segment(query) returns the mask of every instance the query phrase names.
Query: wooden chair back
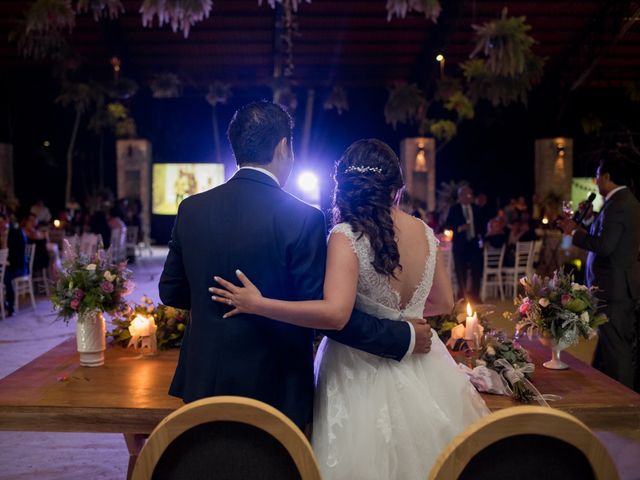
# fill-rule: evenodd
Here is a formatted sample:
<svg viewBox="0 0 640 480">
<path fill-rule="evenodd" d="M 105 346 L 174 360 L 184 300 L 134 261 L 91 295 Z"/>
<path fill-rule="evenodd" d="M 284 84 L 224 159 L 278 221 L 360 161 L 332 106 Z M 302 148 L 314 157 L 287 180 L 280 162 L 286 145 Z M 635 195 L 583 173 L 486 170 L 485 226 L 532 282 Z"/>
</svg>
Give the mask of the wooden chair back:
<svg viewBox="0 0 640 480">
<path fill-rule="evenodd" d="M 242 397 L 221 396 L 207 398 L 185 405 L 164 419 L 153 431 L 136 462 L 132 476 L 132 480 L 170 480 L 187 478 L 191 480 L 220 478 L 225 480 L 278 479 L 320 480 L 320 473 L 308 440 L 293 422 L 275 408 L 259 401 Z"/>
<path fill-rule="evenodd" d="M 619 475 L 611 457 L 604 446 L 588 427 L 570 414 L 549 407 L 531 406 L 521 406 L 500 410 L 476 422 L 455 438 L 439 456 L 430 473 L 429 480 L 485 480 L 503 478 L 558 480 L 574 479 L 589 480 L 619 480 Z"/>
</svg>

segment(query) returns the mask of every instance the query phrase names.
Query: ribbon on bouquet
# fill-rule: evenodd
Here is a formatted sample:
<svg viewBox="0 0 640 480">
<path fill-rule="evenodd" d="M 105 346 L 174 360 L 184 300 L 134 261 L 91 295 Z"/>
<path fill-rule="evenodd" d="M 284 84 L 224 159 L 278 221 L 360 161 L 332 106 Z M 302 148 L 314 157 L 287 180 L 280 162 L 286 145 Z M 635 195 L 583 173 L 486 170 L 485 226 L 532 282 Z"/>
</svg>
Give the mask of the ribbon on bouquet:
<svg viewBox="0 0 640 480">
<path fill-rule="evenodd" d="M 541 394 L 537 388 L 526 378 L 525 374 L 533 373 L 535 369 L 534 363 L 528 363 L 521 367 L 515 367 L 503 358 L 495 360 L 494 365 L 502 367 L 501 377 L 503 380 L 505 388 L 509 393 L 509 395 L 514 394 L 510 386 L 521 380 L 529 390 L 530 389 L 534 394 L 534 399 L 542 406 L 549 406 L 548 401 L 555 401 L 561 399 L 561 396 L 550 394 Z"/>
</svg>

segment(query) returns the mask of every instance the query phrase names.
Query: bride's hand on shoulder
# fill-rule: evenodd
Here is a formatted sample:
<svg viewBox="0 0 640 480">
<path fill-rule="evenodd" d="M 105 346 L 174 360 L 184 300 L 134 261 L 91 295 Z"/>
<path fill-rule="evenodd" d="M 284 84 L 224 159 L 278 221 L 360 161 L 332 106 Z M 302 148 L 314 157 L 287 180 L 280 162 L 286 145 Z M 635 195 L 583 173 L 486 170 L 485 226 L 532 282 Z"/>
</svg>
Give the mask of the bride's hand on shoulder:
<svg viewBox="0 0 640 480">
<path fill-rule="evenodd" d="M 242 313 L 253 314 L 258 313 L 257 310 L 260 302 L 263 298 L 258 288 L 250 281 L 246 275 L 239 270 L 236 270 L 236 275 L 242 284 L 242 287 L 237 286 L 220 277 L 215 276 L 214 279 L 222 288 L 209 287 L 209 292 L 213 293 L 212 300 L 235 308 L 224 315 L 223 318 L 228 318 Z"/>
</svg>

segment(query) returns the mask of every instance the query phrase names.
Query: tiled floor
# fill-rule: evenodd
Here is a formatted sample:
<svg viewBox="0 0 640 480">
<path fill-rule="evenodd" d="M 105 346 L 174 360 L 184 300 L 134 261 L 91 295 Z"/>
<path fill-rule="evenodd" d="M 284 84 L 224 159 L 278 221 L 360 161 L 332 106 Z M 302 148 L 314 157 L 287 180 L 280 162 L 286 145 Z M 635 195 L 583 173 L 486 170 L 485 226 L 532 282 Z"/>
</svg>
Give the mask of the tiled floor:
<svg viewBox="0 0 640 480">
<path fill-rule="evenodd" d="M 121 479 L 125 477 L 128 458 L 127 450 L 122 436 L 115 434 L 0 432 L 0 479 L 45 479 L 50 480 Z M 50 304 L 45 298 L 40 297 L 35 312 L 27 306 L 19 314 L 0 322 L 0 379 L 74 334 L 74 327 L 55 320 Z M 640 480 L 640 430 L 626 438 L 607 432 L 597 432 L 610 451 L 619 469 L 622 480 Z M 143 293 L 157 301 L 157 282 L 166 250 L 156 250 L 153 258 L 146 257 L 134 265 L 136 288 L 130 299 L 137 300 Z M 495 326 L 509 331 L 514 327 L 500 316 L 503 311 L 512 308 L 511 301 L 498 302 L 492 321 Z M 585 361 L 590 361 L 594 346 L 594 342 L 585 342 L 570 350 L 572 354 Z"/>
</svg>

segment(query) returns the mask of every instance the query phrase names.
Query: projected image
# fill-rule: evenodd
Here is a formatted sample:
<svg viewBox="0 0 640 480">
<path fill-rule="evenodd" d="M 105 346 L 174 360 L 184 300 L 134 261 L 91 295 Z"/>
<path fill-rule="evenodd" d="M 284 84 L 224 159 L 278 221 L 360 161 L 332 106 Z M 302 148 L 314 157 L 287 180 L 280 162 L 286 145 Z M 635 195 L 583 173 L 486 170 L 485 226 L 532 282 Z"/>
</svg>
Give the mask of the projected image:
<svg viewBox="0 0 640 480">
<path fill-rule="evenodd" d="M 224 165 L 220 164 L 153 164 L 152 193 L 152 213 L 158 215 L 175 215 L 181 201 L 190 196 L 210 189 L 224 183 Z"/>
</svg>

